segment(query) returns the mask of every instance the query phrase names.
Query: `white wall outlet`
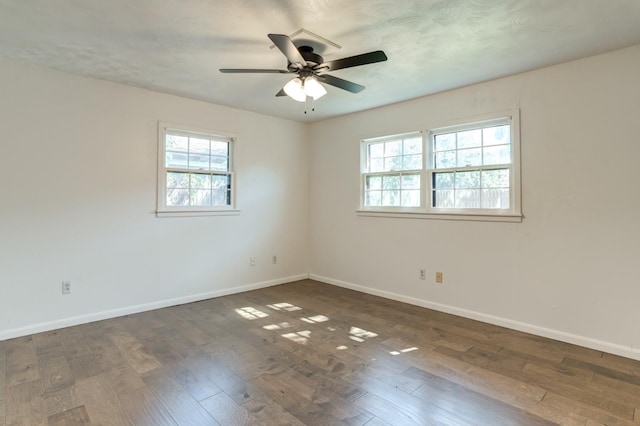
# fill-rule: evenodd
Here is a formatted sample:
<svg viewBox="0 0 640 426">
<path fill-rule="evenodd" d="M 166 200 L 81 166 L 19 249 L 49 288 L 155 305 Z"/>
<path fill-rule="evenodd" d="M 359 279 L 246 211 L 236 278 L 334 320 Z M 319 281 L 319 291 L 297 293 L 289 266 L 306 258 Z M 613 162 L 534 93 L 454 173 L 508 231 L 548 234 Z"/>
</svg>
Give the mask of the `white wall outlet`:
<svg viewBox="0 0 640 426">
<path fill-rule="evenodd" d="M 277 255 L 273 255 L 272 258 L 272 262 L 273 264 L 277 264 L 278 260 L 278 259 Z"/>
<path fill-rule="evenodd" d="M 70 294 L 71 292 L 71 282 L 69 281 L 62 281 L 62 294 Z"/>
<path fill-rule="evenodd" d="M 419 279 L 424 280 L 426 279 L 426 270 L 424 269 L 420 269 L 419 272 Z"/>
<path fill-rule="evenodd" d="M 250 257 L 249 265 L 251 266 L 255 266 L 256 264 L 256 258 L 252 256 L 253 257 Z"/>
</svg>

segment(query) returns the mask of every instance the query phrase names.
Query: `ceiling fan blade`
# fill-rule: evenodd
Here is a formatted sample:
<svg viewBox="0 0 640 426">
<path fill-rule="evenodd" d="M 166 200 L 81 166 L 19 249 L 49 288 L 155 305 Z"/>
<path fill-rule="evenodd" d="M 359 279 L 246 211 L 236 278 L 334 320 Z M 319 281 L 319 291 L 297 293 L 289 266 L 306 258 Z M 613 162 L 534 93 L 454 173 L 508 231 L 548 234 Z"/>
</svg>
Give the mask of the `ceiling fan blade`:
<svg viewBox="0 0 640 426">
<path fill-rule="evenodd" d="M 280 34 L 268 34 L 268 36 L 278 48 L 287 58 L 288 61 L 292 64 L 299 64 L 303 67 L 307 65 L 305 60 L 300 53 L 297 48 L 288 36 Z"/>
<path fill-rule="evenodd" d="M 219 71 L 223 73 L 289 73 L 291 72 L 287 70 L 267 69 L 220 69 Z"/>
<path fill-rule="evenodd" d="M 365 87 L 361 85 L 330 75 L 319 75 L 316 77 L 325 83 L 339 88 L 353 93 L 358 93 L 365 89 Z"/>
<path fill-rule="evenodd" d="M 287 96 L 286 91 L 285 93 L 284 89 L 282 89 L 275 95 L 276 97 Z"/>
<path fill-rule="evenodd" d="M 378 62 L 387 61 L 387 56 L 383 51 L 380 50 L 371 52 L 340 59 L 323 63 L 318 65 L 314 68 L 315 70 L 330 71 L 374 63 Z"/>
</svg>

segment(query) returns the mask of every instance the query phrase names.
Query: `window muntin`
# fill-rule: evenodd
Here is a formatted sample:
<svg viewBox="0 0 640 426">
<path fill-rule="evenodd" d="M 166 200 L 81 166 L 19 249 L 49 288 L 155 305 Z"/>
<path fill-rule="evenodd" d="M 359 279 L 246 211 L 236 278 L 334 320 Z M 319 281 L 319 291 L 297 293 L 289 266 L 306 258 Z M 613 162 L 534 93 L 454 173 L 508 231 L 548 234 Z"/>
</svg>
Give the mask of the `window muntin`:
<svg viewBox="0 0 640 426">
<path fill-rule="evenodd" d="M 408 208 L 421 207 L 421 188 L 423 161 L 423 144 L 422 137 L 418 132 L 386 138 L 366 140 L 363 144 L 364 167 L 363 180 L 363 205 L 370 208 L 397 207 Z"/>
<path fill-rule="evenodd" d="M 233 208 L 234 201 L 233 138 L 197 131 L 175 128 L 160 124 L 160 142 L 158 211 L 195 212 L 228 210 Z"/>
<path fill-rule="evenodd" d="M 447 127 L 432 129 L 425 132 L 362 140 L 361 148 L 361 211 L 396 213 L 423 213 L 425 218 L 446 215 L 455 218 L 477 218 L 481 220 L 489 216 L 504 216 L 507 220 L 520 218 L 519 121 L 519 114 L 516 110 L 513 115 L 497 118 L 490 118 Z M 411 140 L 413 148 L 405 153 L 404 140 Z"/>
</svg>

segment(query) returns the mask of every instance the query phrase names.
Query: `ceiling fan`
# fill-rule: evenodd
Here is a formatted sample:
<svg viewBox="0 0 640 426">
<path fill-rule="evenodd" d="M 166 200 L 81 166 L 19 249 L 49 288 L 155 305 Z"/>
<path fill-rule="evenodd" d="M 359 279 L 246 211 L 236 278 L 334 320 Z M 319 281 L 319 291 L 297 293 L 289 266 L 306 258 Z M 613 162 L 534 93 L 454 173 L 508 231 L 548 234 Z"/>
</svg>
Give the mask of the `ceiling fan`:
<svg viewBox="0 0 640 426">
<path fill-rule="evenodd" d="M 305 102 L 309 96 L 315 100 L 326 94 L 326 90 L 320 82 L 354 93 L 361 92 L 366 87 L 328 74 L 331 71 L 379 62 L 386 61 L 387 57 L 384 52 L 380 50 L 326 62 L 319 54 L 315 53 L 313 48 L 309 46 L 303 46 L 297 47 L 287 35 L 277 34 L 267 34 L 279 50 L 285 55 L 288 61 L 287 70 L 269 69 L 219 69 L 223 73 L 267 73 L 298 74 L 295 78 L 290 81 L 275 96 L 289 96 L 296 101 Z"/>
</svg>

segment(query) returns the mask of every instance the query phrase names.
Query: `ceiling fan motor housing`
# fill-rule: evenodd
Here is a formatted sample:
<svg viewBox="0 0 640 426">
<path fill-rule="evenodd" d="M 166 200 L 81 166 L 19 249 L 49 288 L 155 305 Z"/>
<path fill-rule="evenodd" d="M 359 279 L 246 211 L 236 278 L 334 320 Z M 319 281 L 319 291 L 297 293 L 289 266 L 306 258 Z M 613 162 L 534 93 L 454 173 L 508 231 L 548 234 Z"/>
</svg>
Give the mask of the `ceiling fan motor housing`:
<svg viewBox="0 0 640 426">
<path fill-rule="evenodd" d="M 324 62 L 322 57 L 314 52 L 312 47 L 308 46 L 301 46 L 297 48 L 301 55 L 307 63 L 304 69 L 312 69 L 318 65 Z M 289 62 L 288 67 L 289 70 L 295 72 L 299 70 L 299 64 L 293 64 Z"/>
</svg>

